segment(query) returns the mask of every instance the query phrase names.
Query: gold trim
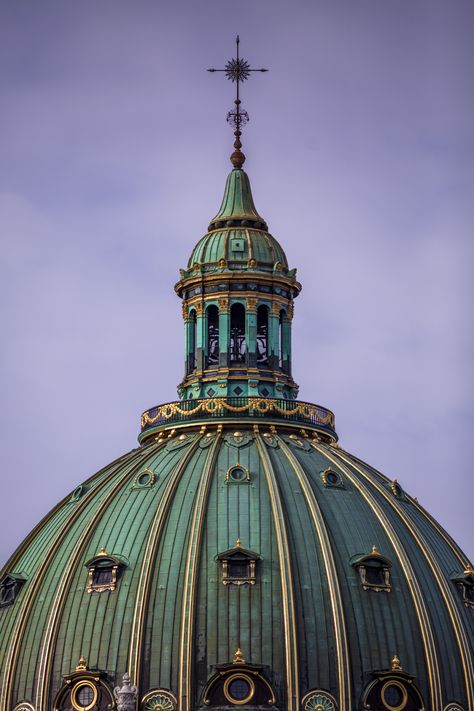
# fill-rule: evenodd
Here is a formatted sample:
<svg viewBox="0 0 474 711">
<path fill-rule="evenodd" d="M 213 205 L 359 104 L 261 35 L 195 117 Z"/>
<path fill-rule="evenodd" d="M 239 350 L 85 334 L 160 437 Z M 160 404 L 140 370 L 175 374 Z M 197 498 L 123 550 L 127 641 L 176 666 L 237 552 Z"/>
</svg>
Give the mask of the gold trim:
<svg viewBox="0 0 474 711">
<path fill-rule="evenodd" d="M 251 701 L 255 694 L 255 684 L 253 680 L 247 675 L 239 672 L 240 673 L 235 673 L 228 676 L 224 683 L 223 690 L 225 696 L 228 701 L 233 704 L 240 705 L 245 705 Z M 232 682 L 237 679 L 241 679 L 245 680 L 248 684 L 250 688 L 250 692 L 244 699 L 240 700 L 233 697 L 229 691 L 229 687 Z"/>
<path fill-rule="evenodd" d="M 385 705 L 388 711 L 401 711 L 405 708 L 408 701 L 408 695 L 405 686 L 398 681 L 393 679 L 388 679 L 390 680 L 386 681 L 381 690 L 381 700 Z M 395 686 L 401 690 L 403 698 L 400 704 L 396 706 L 392 706 L 385 698 L 385 692 L 389 686 Z"/>
<path fill-rule="evenodd" d="M 190 530 L 183 595 L 180 640 L 180 646 L 178 704 L 181 711 L 188 711 L 192 706 L 192 682 L 194 619 L 199 556 L 201 540 L 204 528 L 203 521 L 211 478 L 221 437 L 219 431 L 209 449 L 203 468 L 197 491 Z"/>
<path fill-rule="evenodd" d="M 277 541 L 281 577 L 283 621 L 284 625 L 284 640 L 288 707 L 288 711 L 299 711 L 299 683 L 297 633 L 295 615 L 295 606 L 293 588 L 293 580 L 291 568 L 291 558 L 285 522 L 285 516 L 279 492 L 278 486 L 270 459 L 260 434 L 256 433 L 255 439 L 265 474 L 270 498 Z"/>
<path fill-rule="evenodd" d="M 351 711 L 352 706 L 351 695 L 351 672 L 348 643 L 342 598 L 336 564 L 334 559 L 332 547 L 322 512 L 313 490 L 308 481 L 308 477 L 296 457 L 284 441 L 278 436 L 280 447 L 296 475 L 307 504 L 319 542 L 329 588 L 332 615 L 336 645 L 336 653 L 339 687 L 339 705 L 340 711 Z"/>
<path fill-rule="evenodd" d="M 148 533 L 138 582 L 131 628 L 129 655 L 129 666 L 135 685 L 139 686 L 139 679 L 141 668 L 142 640 L 142 632 L 145 619 L 150 588 L 151 577 L 153 566 L 150 562 L 156 559 L 156 555 L 168 511 L 168 506 L 173 497 L 182 475 L 192 457 L 196 451 L 201 440 L 205 435 L 203 430 L 200 438 L 198 435 L 184 457 L 179 461 L 173 474 L 169 476 L 164 491 L 160 497 L 158 506 Z"/>
<path fill-rule="evenodd" d="M 71 701 L 72 705 L 76 711 L 91 711 L 96 704 L 98 699 L 98 690 L 97 686 L 88 680 L 79 680 L 74 686 L 71 692 Z M 86 706 L 82 706 L 77 699 L 77 695 L 79 690 L 85 686 L 91 688 L 93 691 L 93 702 Z"/>
<path fill-rule="evenodd" d="M 439 587 L 451 621 L 458 646 L 465 682 L 468 701 L 468 711 L 474 711 L 474 666 L 469 644 L 452 591 L 429 545 L 415 524 L 407 514 L 396 498 L 390 496 L 384 486 L 375 481 L 371 480 L 367 473 L 362 470 L 356 463 L 349 460 L 350 464 L 370 483 L 378 490 L 404 523 L 417 543 L 425 558 Z M 336 454 L 347 463 L 347 457 L 340 451 Z"/>
<path fill-rule="evenodd" d="M 426 603 L 414 569 L 404 547 L 390 521 L 371 492 L 350 470 L 347 465 L 356 466 L 352 461 L 348 462 L 343 456 L 340 450 L 334 451 L 328 447 L 311 442 L 311 445 L 331 462 L 342 469 L 345 475 L 359 491 L 377 517 L 380 524 L 384 530 L 396 553 L 401 566 L 414 603 L 422 637 L 428 676 L 432 709 L 441 709 L 443 705 L 442 696 L 442 689 L 436 644 Z M 390 496 L 389 500 L 396 502 L 394 498 Z"/>
<path fill-rule="evenodd" d="M 3 668 L 3 681 L 0 692 L 0 708 L 5 709 L 11 707 L 12 681 L 19 660 L 18 651 L 23 641 L 23 637 L 29 618 L 29 613 L 36 601 L 36 597 L 39 592 L 40 586 L 50 563 L 57 552 L 63 540 L 88 504 L 91 498 L 103 489 L 116 474 L 124 459 L 125 454 L 115 462 L 109 474 L 104 476 L 103 480 L 87 490 L 85 495 L 80 499 L 72 514 L 66 517 L 61 528 L 44 558 L 38 566 L 29 586 L 28 595 L 23 597 L 22 605 L 18 610 L 14 628 L 10 635 L 12 642 L 8 649 Z M 108 465 L 84 482 L 87 484 L 105 473 L 112 465 Z M 135 464 L 137 459 L 139 463 L 144 452 L 139 451 L 134 455 L 130 464 L 130 470 Z M 69 494 L 54 511 L 56 511 L 69 501 Z"/>
</svg>

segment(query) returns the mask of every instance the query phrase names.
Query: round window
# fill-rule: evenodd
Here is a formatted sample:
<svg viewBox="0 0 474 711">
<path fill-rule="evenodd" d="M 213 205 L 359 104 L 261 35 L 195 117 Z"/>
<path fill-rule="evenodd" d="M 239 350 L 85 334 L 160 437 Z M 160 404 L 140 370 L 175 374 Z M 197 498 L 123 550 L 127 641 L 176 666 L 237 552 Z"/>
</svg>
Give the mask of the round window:
<svg viewBox="0 0 474 711">
<path fill-rule="evenodd" d="M 247 676 L 240 674 L 232 674 L 226 681 L 224 685 L 224 693 L 228 701 L 234 704 L 241 705 L 246 704 L 253 698 L 255 691 L 255 686 L 253 681 Z"/>
<path fill-rule="evenodd" d="M 95 706 L 98 698 L 98 692 L 96 687 L 91 682 L 79 682 L 73 689 L 71 699 L 73 707 L 78 711 L 88 711 Z"/>
<path fill-rule="evenodd" d="M 234 467 L 230 472 L 230 478 L 234 481 L 240 482 L 246 479 L 246 473 L 243 468 L 239 467 Z"/>
<path fill-rule="evenodd" d="M 138 485 L 143 486 L 149 485 L 151 480 L 151 476 L 150 473 L 146 472 L 140 475 L 137 480 Z"/>
<path fill-rule="evenodd" d="M 406 706 L 408 697 L 407 696 L 407 692 L 404 686 L 398 682 L 394 681 L 390 681 L 383 686 L 381 694 L 382 700 L 386 708 L 390 711 L 402 711 Z"/>
<path fill-rule="evenodd" d="M 331 485 L 336 485 L 339 483 L 339 479 L 338 475 L 334 472 L 330 471 L 326 473 L 326 481 Z"/>
</svg>

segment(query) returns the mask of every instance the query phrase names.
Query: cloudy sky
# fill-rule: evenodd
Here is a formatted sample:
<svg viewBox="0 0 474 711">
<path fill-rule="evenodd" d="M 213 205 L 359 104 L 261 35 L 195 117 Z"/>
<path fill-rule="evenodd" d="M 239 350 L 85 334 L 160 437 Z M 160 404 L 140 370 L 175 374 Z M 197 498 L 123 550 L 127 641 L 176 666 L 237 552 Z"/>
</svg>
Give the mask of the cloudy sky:
<svg viewBox="0 0 474 711">
<path fill-rule="evenodd" d="M 2 525 L 0 564 L 33 526 L 60 498 L 100 467 L 135 446 L 140 413 L 149 406 L 174 399 L 183 368 L 181 311 L 173 286 L 192 249 L 220 204 L 233 138 L 224 118 L 232 103 L 232 86 L 221 76 L 204 71 L 233 57 L 235 34 L 241 33 L 241 54 L 254 65 L 271 68 L 245 85 L 243 99 L 251 118 L 243 142 L 257 207 L 286 249 L 290 265 L 296 267 L 304 290 L 296 303 L 294 327 L 294 372 L 302 398 L 334 409 L 342 445 L 398 481 L 438 518 L 472 558 L 473 443 L 472 336 L 474 81 L 472 0 L 239 0 L 172 0 L 3 0 L 0 9 L 0 234 L 2 242 L 2 331 L 1 380 Z"/>
</svg>

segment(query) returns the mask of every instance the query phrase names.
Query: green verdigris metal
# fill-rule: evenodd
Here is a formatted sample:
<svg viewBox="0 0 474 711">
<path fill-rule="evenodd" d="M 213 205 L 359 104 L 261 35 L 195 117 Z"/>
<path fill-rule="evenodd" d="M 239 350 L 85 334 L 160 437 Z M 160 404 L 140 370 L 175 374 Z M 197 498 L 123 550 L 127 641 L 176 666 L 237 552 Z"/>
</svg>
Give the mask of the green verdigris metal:
<svg viewBox="0 0 474 711">
<path fill-rule="evenodd" d="M 183 299 L 186 336 L 186 372 L 177 409 L 153 408 L 142 422 L 141 446 L 111 463 L 63 499 L 16 550 L 0 577 L 23 581 L 15 600 L 0 606 L 0 710 L 52 711 L 63 685 L 85 669 L 112 690 L 127 671 L 142 698 L 165 699 L 168 711 L 202 708 L 210 681 L 225 672 L 246 669 L 262 675 L 276 699 L 265 704 L 283 710 L 355 711 L 363 708 L 372 684 L 391 679 L 416 686 L 427 710 L 473 709 L 474 605 L 468 587 L 472 569 L 466 557 L 434 519 L 398 485 L 337 445 L 332 412 L 295 400 L 297 388 L 291 376 L 291 321 L 294 299 L 300 289 L 282 251 L 254 207 L 246 174 L 235 169 L 228 178 L 223 204 L 208 233 L 196 247 L 176 289 Z M 88 563 L 105 554 L 121 562 L 120 575 L 110 590 L 88 592 Z M 246 359 L 234 364 L 229 358 L 229 314 L 234 302 L 246 307 Z M 224 578 L 219 555 L 234 549 L 254 551 L 255 580 Z M 255 362 L 255 314 L 260 303 L 269 308 L 267 363 Z M 219 313 L 219 362 L 206 362 L 207 307 L 216 306 Z M 381 586 L 361 566 L 368 558 L 376 567 L 378 558 L 391 564 Z M 189 339 L 193 312 L 196 316 L 197 346 Z M 238 259 L 231 247 L 232 240 L 244 244 Z M 191 345 L 200 352 L 190 368 Z M 238 468 L 245 474 L 240 480 L 229 475 Z M 224 226 L 219 223 L 239 220 L 251 223 Z"/>
</svg>

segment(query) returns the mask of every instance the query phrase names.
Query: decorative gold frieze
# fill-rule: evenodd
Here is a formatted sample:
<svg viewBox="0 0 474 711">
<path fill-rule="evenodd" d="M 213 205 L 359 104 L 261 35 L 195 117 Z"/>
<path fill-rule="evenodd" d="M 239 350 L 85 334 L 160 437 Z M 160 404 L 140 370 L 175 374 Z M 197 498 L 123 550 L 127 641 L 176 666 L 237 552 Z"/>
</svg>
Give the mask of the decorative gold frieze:
<svg viewBox="0 0 474 711">
<path fill-rule="evenodd" d="M 334 413 L 311 404 L 294 401 L 285 401 L 286 406 L 282 408 L 280 399 L 251 397 L 242 405 L 232 405 L 228 398 L 221 398 L 208 398 L 199 400 L 191 410 L 188 406 L 183 407 L 184 403 L 180 401 L 166 404 L 143 413 L 141 421 L 142 430 L 146 425 L 152 424 L 162 419 L 167 420 L 178 414 L 183 417 L 194 418 L 197 413 L 204 412 L 211 414 L 218 414 L 227 411 L 236 413 L 255 412 L 261 415 L 274 412 L 289 416 L 300 415 L 306 418 L 310 418 L 319 424 L 334 427 Z"/>
</svg>

